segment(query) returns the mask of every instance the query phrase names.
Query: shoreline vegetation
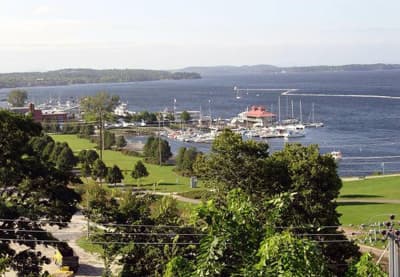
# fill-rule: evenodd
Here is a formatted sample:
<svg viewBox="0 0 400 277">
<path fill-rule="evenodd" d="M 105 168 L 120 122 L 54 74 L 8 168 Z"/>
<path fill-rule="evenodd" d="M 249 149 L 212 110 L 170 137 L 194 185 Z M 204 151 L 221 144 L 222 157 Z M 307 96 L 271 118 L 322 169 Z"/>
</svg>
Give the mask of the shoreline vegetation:
<svg viewBox="0 0 400 277">
<path fill-rule="evenodd" d="M 107 69 L 103 70 L 87 69 L 63 69 L 44 72 L 27 72 L 5 73 L 0 74 L 0 88 L 32 87 L 43 86 L 56 86 L 80 84 L 109 83 L 120 83 L 146 81 L 171 80 L 196 79 L 200 79 L 201 77 L 200 73 L 190 72 L 173 72 L 161 70 L 128 69 Z"/>
</svg>

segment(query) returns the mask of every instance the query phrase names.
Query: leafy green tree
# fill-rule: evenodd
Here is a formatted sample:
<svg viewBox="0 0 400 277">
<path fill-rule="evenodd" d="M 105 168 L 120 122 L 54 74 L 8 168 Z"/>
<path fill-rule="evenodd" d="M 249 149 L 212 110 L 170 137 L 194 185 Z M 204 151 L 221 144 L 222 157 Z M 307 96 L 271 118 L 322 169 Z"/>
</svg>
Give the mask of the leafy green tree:
<svg viewBox="0 0 400 277">
<path fill-rule="evenodd" d="M 55 146 L 55 142 L 52 141 L 48 143 L 44 148 L 41 155 L 44 160 L 49 160 L 52 152 L 53 152 L 53 150 Z"/>
<path fill-rule="evenodd" d="M 84 196 L 82 203 L 89 203 L 85 210 L 86 215 L 89 216 L 90 220 L 99 223 L 108 223 L 113 222 L 113 219 L 118 212 L 118 204 L 116 200 L 112 196 L 110 192 L 106 190 L 102 187 L 95 184 L 87 184 L 87 190 Z"/>
<path fill-rule="evenodd" d="M 183 111 L 180 116 L 181 121 L 185 123 L 189 122 L 191 118 L 190 113 L 186 111 Z"/>
<path fill-rule="evenodd" d="M 93 166 L 94 162 L 98 159 L 99 159 L 99 155 L 98 154 L 95 150 L 89 149 L 88 151 L 87 149 L 86 156 L 86 161 L 89 165 Z"/>
<path fill-rule="evenodd" d="M 74 155 L 71 149 L 67 146 L 68 147 L 64 147 L 60 153 L 56 161 L 56 165 L 60 170 L 67 171 L 71 171 L 76 164 L 77 163 L 77 159 Z"/>
<path fill-rule="evenodd" d="M 104 134 L 104 149 L 111 149 L 111 147 L 115 145 L 116 142 L 115 135 L 114 133 L 107 131 L 105 131 Z"/>
<path fill-rule="evenodd" d="M 380 266 L 376 264 L 371 254 L 367 252 L 362 255 L 357 263 L 353 263 L 346 274 L 346 277 L 360 277 L 369 276 L 380 277 L 384 277 L 388 276 L 380 267 Z"/>
<path fill-rule="evenodd" d="M 118 136 L 116 140 L 116 145 L 118 148 L 122 148 L 126 146 L 127 145 L 127 141 L 126 141 L 124 136 Z"/>
<path fill-rule="evenodd" d="M 90 138 L 93 134 L 94 136 L 95 131 L 94 130 L 94 126 L 91 124 L 84 124 L 86 125 L 82 125 L 79 130 L 80 136 L 84 138 Z"/>
<path fill-rule="evenodd" d="M 112 117 L 111 113 L 118 103 L 119 101 L 119 97 L 115 95 L 111 96 L 105 92 L 100 92 L 93 96 L 87 96 L 81 99 L 81 107 L 84 112 L 85 118 L 88 122 L 94 120 L 99 122 L 99 126 L 100 134 L 99 136 L 100 140 L 100 159 L 102 159 L 102 155 L 104 148 L 103 136 L 104 128 L 104 123 L 106 119 Z"/>
<path fill-rule="evenodd" d="M 240 135 L 236 134 L 229 130 L 224 130 L 213 142 L 210 153 L 199 158 L 193 166 L 194 173 L 207 181 L 210 186 L 215 186 L 218 190 L 226 192 L 235 188 L 240 188 L 250 195 L 252 194 L 261 196 L 267 192 L 270 196 L 279 192 L 279 188 L 275 189 L 276 183 L 274 179 L 270 180 L 271 174 L 267 176 L 267 172 L 270 168 L 273 172 L 275 166 L 268 165 L 269 150 L 268 145 L 263 142 L 258 142 L 251 140 L 244 141 Z"/>
<path fill-rule="evenodd" d="M 151 163 L 155 164 L 159 164 L 161 159 L 161 163 L 165 163 L 172 155 L 169 143 L 165 140 L 151 136 L 152 137 L 149 137 L 144 147 L 144 151 L 143 152 L 145 157 L 145 161 Z"/>
<path fill-rule="evenodd" d="M 139 160 L 135 165 L 133 171 L 131 172 L 131 176 L 136 180 L 137 180 L 144 177 L 148 176 L 149 174 L 146 167 L 145 166 L 142 162 L 142 161 Z"/>
<path fill-rule="evenodd" d="M 178 152 L 176 159 L 176 170 L 185 176 L 189 176 L 193 175 L 194 171 L 193 170 L 193 166 L 197 158 L 197 156 L 201 154 L 195 147 L 185 148 L 187 147 L 181 147 Z"/>
<path fill-rule="evenodd" d="M 24 90 L 16 89 L 9 92 L 8 96 L 7 100 L 10 105 L 14 107 L 20 107 L 24 106 L 26 101 L 28 97 L 27 92 Z"/>
<path fill-rule="evenodd" d="M 72 189 L 68 187 L 68 183 L 75 182 L 75 178 L 68 173 L 58 169 L 32 147 L 33 138 L 41 136 L 41 126 L 35 123 L 29 118 L 13 114 L 6 111 L 0 111 L 0 143 L 1 147 L 0 164 L 0 219 L 0 237 L 7 237 L 10 241 L 0 241 L 0 257 L 9 258 L 10 267 L 18 271 L 18 276 L 28 276 L 26 273 L 38 276 L 42 263 L 46 261 L 41 254 L 33 249 L 42 240 L 55 240 L 45 233 L 36 231 L 45 231 L 39 221 L 48 220 L 61 227 L 65 227 L 68 221 L 77 210 L 76 206 L 80 199 L 79 195 Z M 22 253 L 17 253 L 11 247 L 10 242 L 26 245 L 29 249 Z M 17 230 L 27 230 L 27 232 L 21 232 Z M 47 241 L 42 243 L 48 245 Z M 30 233 L 29 230 L 36 230 Z"/>
<path fill-rule="evenodd" d="M 181 256 L 176 256 L 167 263 L 165 272 L 164 273 L 163 277 L 186 277 L 193 276 L 192 273 L 194 271 L 192 263 L 186 259 Z"/>
<path fill-rule="evenodd" d="M 317 246 L 315 242 L 312 242 L 307 239 L 301 239 L 288 232 L 283 232 L 271 236 L 267 236 L 262 242 L 257 254 L 259 261 L 254 267 L 246 272 L 245 276 L 331 276 L 321 251 Z"/>
<path fill-rule="evenodd" d="M 197 175 L 203 177 L 209 185 L 217 188 L 217 192 L 224 194 L 231 189 L 240 188 L 250 196 L 255 205 L 262 205 L 264 201 L 271 198 L 280 193 L 295 193 L 295 199 L 277 224 L 281 226 L 304 226 L 304 229 L 296 229 L 297 232 L 306 233 L 320 233 L 322 238 L 324 233 L 337 234 L 330 239 L 343 240 L 343 243 L 330 244 L 322 241 L 318 244 L 322 252 L 327 259 L 333 273 L 342 276 L 347 267 L 343 266 L 349 259 L 359 257 L 358 248 L 354 243 L 346 242 L 346 238 L 336 227 L 325 229 L 319 226 L 340 226 L 339 216 L 335 209 L 337 205 L 335 201 L 341 187 L 341 181 L 336 170 L 336 164 L 332 158 L 328 156 L 320 155 L 318 147 L 314 145 L 306 147 L 296 144 L 288 144 L 282 151 L 278 151 L 269 157 L 267 144 L 251 141 L 243 141 L 240 135 L 237 135 L 230 131 L 225 131 L 216 138 L 208 155 L 204 155 L 197 158 L 194 168 Z M 256 216 L 263 222 L 268 214 L 267 208 L 261 206 L 262 210 Z"/>
<path fill-rule="evenodd" d="M 261 223 L 257 218 L 257 213 L 259 212 L 248 196 L 239 189 L 235 189 L 228 193 L 225 201 L 218 202 L 211 200 L 201 205 L 197 210 L 193 219 L 206 234 L 201 240 L 198 254 L 194 262 L 195 276 L 231 276 L 235 274 L 239 274 L 245 265 L 251 264 L 255 264 L 255 255 L 260 242 L 264 234 L 264 230 Z"/>
<path fill-rule="evenodd" d="M 117 165 L 115 165 L 111 168 L 108 168 L 107 172 L 106 181 L 115 185 L 120 182 L 124 179 L 124 177 L 120 169 Z"/>
<path fill-rule="evenodd" d="M 180 213 L 177 204 L 177 200 L 173 198 L 170 196 L 165 196 L 155 203 L 155 205 L 153 215 L 154 220 L 158 224 L 171 225 L 175 225 L 179 223 L 180 219 L 179 215 Z"/>
<path fill-rule="evenodd" d="M 171 122 L 175 121 L 175 117 L 173 113 L 169 112 L 166 116 L 165 119 Z"/>
<path fill-rule="evenodd" d="M 99 159 L 98 159 L 94 162 L 92 170 L 92 176 L 94 180 L 95 180 L 99 179 L 101 184 L 103 178 L 105 178 L 107 174 L 107 168 L 103 161 Z"/>
<path fill-rule="evenodd" d="M 88 177 L 90 177 L 92 173 L 91 167 L 90 166 L 87 162 L 83 162 L 81 166 L 80 172 L 82 177 L 85 177 L 86 179 L 86 183 L 88 183 Z"/>
<path fill-rule="evenodd" d="M 184 156 L 187 149 L 186 147 L 181 147 L 178 149 L 178 153 L 175 160 L 176 160 L 176 169 L 178 172 L 182 170 L 183 168 L 183 166 Z"/>
</svg>

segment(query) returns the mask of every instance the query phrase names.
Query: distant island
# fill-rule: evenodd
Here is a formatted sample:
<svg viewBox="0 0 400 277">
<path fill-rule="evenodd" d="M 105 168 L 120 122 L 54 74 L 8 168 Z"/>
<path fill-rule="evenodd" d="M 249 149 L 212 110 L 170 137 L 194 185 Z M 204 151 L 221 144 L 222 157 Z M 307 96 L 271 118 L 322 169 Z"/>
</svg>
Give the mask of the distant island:
<svg viewBox="0 0 400 277">
<path fill-rule="evenodd" d="M 63 69 L 44 72 L 34 72 L 6 73 L 0 74 L 0 88 L 30 87 L 39 86 L 52 86 L 77 84 L 100 83 L 117 83 L 143 81 L 168 80 L 193 79 L 198 79 L 202 77 L 199 73 L 189 72 L 175 72 L 160 70 L 128 69 L 112 69 L 106 70 L 84 69 Z"/>
<path fill-rule="evenodd" d="M 353 64 L 334 66 L 327 65 L 313 66 L 304 66 L 284 67 L 280 67 L 272 65 L 268 65 L 264 64 L 259 65 L 227 66 L 209 66 L 189 67 L 179 70 L 182 71 L 196 72 L 202 75 L 223 75 L 246 74 L 278 73 L 309 72 L 328 72 L 351 71 L 366 71 L 389 70 L 400 70 L 400 64 L 388 64 L 378 63 L 376 64 Z"/>
</svg>

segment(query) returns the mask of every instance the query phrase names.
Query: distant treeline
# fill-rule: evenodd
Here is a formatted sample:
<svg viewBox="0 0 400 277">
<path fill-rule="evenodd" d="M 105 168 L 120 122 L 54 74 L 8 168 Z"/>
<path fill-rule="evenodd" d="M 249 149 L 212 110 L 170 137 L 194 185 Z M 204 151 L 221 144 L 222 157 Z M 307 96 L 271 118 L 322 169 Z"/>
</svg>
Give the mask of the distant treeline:
<svg viewBox="0 0 400 277">
<path fill-rule="evenodd" d="M 304 72 L 336 72 L 341 71 L 345 72 L 350 71 L 365 71 L 388 70 L 400 70 L 400 64 L 388 64 L 378 63 L 376 64 L 357 64 L 339 65 L 335 66 L 331 65 L 307 66 L 281 67 L 276 66 L 272 65 L 262 64 L 258 65 L 230 66 L 216 66 L 206 67 L 208 66 L 200 67 L 187 67 L 181 70 L 184 71 L 197 72 L 203 76 L 208 75 L 224 75 L 247 74 L 279 73 Z"/>
<path fill-rule="evenodd" d="M 126 69 L 94 70 L 95 69 L 64 69 L 55 71 L 41 72 L 6 73 L 0 75 L 0 88 L 26 87 L 39 86 L 45 86 L 68 85 L 75 84 L 98 83 L 111 83 L 160 80 L 173 79 L 197 79 L 201 78 L 200 73 L 184 72 L 173 72 L 158 70 Z"/>
</svg>

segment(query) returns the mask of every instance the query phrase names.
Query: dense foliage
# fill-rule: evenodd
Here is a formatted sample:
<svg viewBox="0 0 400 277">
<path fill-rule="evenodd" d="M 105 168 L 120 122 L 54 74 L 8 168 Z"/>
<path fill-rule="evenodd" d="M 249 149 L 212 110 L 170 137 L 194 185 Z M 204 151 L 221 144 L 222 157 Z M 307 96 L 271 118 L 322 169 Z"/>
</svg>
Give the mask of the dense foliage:
<svg viewBox="0 0 400 277">
<path fill-rule="evenodd" d="M 275 152 L 271 157 L 268 152 L 268 146 L 262 142 L 246 141 L 242 140 L 241 136 L 226 130 L 214 141 L 210 154 L 201 156 L 194 166 L 196 174 L 207 180 L 208 185 L 216 188 L 219 193 L 223 194 L 232 189 L 241 188 L 264 211 L 257 214 L 258 220 L 267 220 L 268 210 L 263 204 L 266 199 L 270 199 L 281 193 L 292 193 L 295 200 L 291 202 L 286 213 L 276 220 L 277 224 L 281 226 L 296 226 L 296 232 L 303 233 L 321 234 L 319 246 L 330 266 L 330 270 L 336 274 L 342 275 L 346 269 L 343 265 L 351 258 L 358 257 L 358 247 L 350 242 L 346 242 L 346 238 L 336 227 L 340 224 L 335 201 L 341 187 L 341 181 L 336 172 L 336 164 L 330 156 L 320 155 L 317 146 L 313 145 L 306 147 L 296 144 L 287 144 L 282 151 Z M 323 243 L 323 238 L 325 233 L 334 234 L 329 239 L 336 240 L 343 240 L 343 243 Z M 320 226 L 335 226 L 326 228 Z"/>
<path fill-rule="evenodd" d="M 202 154 L 194 147 L 185 148 L 187 147 L 181 147 L 178 151 L 178 153 L 176 157 L 176 166 L 175 168 L 177 172 L 184 176 L 192 176 L 194 172 L 193 170 L 193 166 L 198 156 Z"/>
<path fill-rule="evenodd" d="M 75 84 L 98 83 L 117 83 L 124 82 L 147 81 L 171 79 L 197 79 L 201 77 L 198 73 L 180 72 L 172 73 L 172 72 L 157 70 L 129 69 L 111 69 L 105 70 L 83 69 L 63 69 L 59 70 L 44 72 L 5 73 L 0 74 L 0 88 L 26 87 L 33 86 L 44 86 L 67 85 Z"/>
<path fill-rule="evenodd" d="M 162 164 L 166 162 L 172 155 L 172 154 L 168 141 L 165 140 L 158 137 L 150 136 L 147 141 L 144 147 L 143 152 L 145 159 L 146 162 L 156 164 Z"/>
<path fill-rule="evenodd" d="M 10 239 L 0 241 L 0 259 L 8 258 L 8 266 L 18 271 L 20 276 L 26 276 L 30 274 L 37 276 L 43 262 L 47 260 L 34 250 L 37 244 L 41 244 L 43 239 L 54 239 L 45 232 L 21 232 L 17 229 L 42 231 L 43 225 L 37 220 L 49 220 L 53 222 L 60 222 L 59 226 L 66 226 L 64 222 L 68 222 L 76 211 L 76 206 L 80 196 L 67 186 L 76 180 L 72 174 L 64 167 L 64 163 L 60 161 L 56 164 L 57 158 L 52 152 L 56 145 L 51 138 L 41 135 L 41 127 L 29 118 L 19 116 L 0 110 L 0 146 L 1 150 L 0 163 L 0 237 Z M 10 247 L 12 242 L 28 246 L 27 250 L 18 253 Z M 67 146 L 57 145 L 57 152 L 61 149 L 60 154 Z"/>
<path fill-rule="evenodd" d="M 24 90 L 17 89 L 10 91 L 10 93 L 8 95 L 7 101 L 11 106 L 16 107 L 22 107 L 24 106 L 28 96 L 27 97 L 27 92 Z"/>
</svg>

